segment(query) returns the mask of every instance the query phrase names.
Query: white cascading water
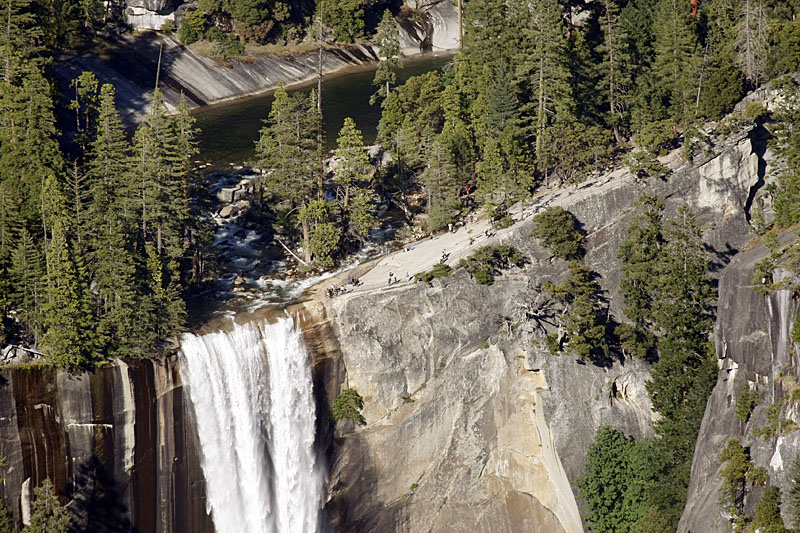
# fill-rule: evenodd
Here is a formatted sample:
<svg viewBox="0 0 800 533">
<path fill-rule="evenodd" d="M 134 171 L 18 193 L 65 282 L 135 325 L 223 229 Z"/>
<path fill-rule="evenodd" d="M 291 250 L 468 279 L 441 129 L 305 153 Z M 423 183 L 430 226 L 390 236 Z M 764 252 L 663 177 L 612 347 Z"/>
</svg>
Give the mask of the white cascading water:
<svg viewBox="0 0 800 533">
<path fill-rule="evenodd" d="M 196 336 L 188 333 L 182 337 L 181 374 L 196 415 L 207 494 L 207 510 L 212 513 L 217 533 L 312 533 L 317 531 L 321 504 L 323 475 L 317 465 L 314 448 L 315 417 L 310 366 L 302 337 L 290 318 L 283 318 L 274 323 L 265 322 L 236 325 L 232 331 Z"/>
</svg>

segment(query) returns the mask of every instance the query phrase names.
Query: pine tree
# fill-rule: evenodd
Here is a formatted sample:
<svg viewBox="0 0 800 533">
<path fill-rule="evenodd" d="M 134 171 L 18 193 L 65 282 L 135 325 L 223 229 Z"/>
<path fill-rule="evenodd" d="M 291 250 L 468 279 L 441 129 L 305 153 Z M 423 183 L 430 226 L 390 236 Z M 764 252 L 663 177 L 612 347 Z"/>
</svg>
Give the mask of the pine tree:
<svg viewBox="0 0 800 533">
<path fill-rule="evenodd" d="M 468 62 L 477 68 L 477 72 L 481 71 L 484 65 L 496 65 L 510 58 L 514 40 L 510 35 L 515 25 L 510 24 L 509 3 L 504 0 L 472 0 L 464 4 L 464 53 L 468 58 Z"/>
<path fill-rule="evenodd" d="M 162 341 L 168 337 L 179 332 L 186 320 L 186 309 L 185 304 L 180 295 L 179 281 L 174 274 L 176 267 L 158 251 L 157 246 L 151 241 L 146 241 L 145 248 L 148 294 L 140 299 L 144 301 L 143 310 L 152 316 L 154 320 L 150 325 L 157 341 Z"/>
<path fill-rule="evenodd" d="M 662 249 L 666 243 L 663 234 L 663 216 L 664 204 L 656 197 L 643 194 L 638 200 L 636 206 L 640 212 L 633 216 L 625 239 L 618 250 L 618 258 L 624 263 L 620 284 L 620 293 L 624 300 L 624 314 L 633 324 L 619 326 L 617 330 L 624 350 L 638 357 L 645 357 L 654 347 L 655 339 L 652 331 L 654 323 L 653 304 L 658 287 L 657 277 L 660 270 L 660 261 Z"/>
<path fill-rule="evenodd" d="M 437 231 L 455 220 L 455 214 L 460 205 L 457 195 L 458 179 L 458 173 L 457 168 L 452 159 L 452 154 L 448 151 L 439 138 L 435 138 L 430 144 L 427 155 L 427 166 L 419 178 L 424 186 L 427 198 L 428 226 L 428 231 Z"/>
<path fill-rule="evenodd" d="M 39 66 L 41 62 L 36 58 L 43 50 L 43 32 L 35 13 L 36 6 L 33 0 L 3 0 L 0 4 L 1 19 L 3 23 L 0 29 L 0 69 L 2 69 L 2 79 L 8 87 L 16 82 L 19 75 Z"/>
<path fill-rule="evenodd" d="M 65 533 L 69 530 L 70 520 L 69 515 L 65 507 L 61 505 L 58 498 L 52 481 L 48 478 L 43 481 L 40 486 L 34 488 L 34 499 L 31 506 L 31 510 L 30 523 L 23 528 L 23 533 Z"/>
<path fill-rule="evenodd" d="M 19 213 L 19 205 L 21 202 L 21 196 L 19 187 L 15 187 L 17 180 L 9 179 L 5 181 L 0 181 L 0 265 L 7 263 L 10 259 L 12 253 L 15 246 L 15 236 L 22 225 Z"/>
<path fill-rule="evenodd" d="M 73 141 L 78 147 L 80 156 L 81 167 L 83 167 L 84 159 L 92 132 L 94 128 L 94 121 L 97 114 L 99 82 L 92 72 L 85 71 L 70 82 L 70 87 L 74 92 L 74 97 L 69 104 L 69 108 L 75 112 L 76 131 Z"/>
<path fill-rule="evenodd" d="M 791 518 L 790 524 L 796 529 L 800 526 L 800 455 L 794 459 L 788 472 L 788 481 L 789 485 L 786 494 L 786 502 Z"/>
<path fill-rule="evenodd" d="M 312 200 L 301 208 L 299 216 L 302 222 L 309 227 L 309 239 L 308 250 L 316 263 L 326 267 L 331 267 L 334 263 L 333 257 L 339 245 L 341 234 L 340 230 L 331 219 L 331 215 L 326 201 Z"/>
<path fill-rule="evenodd" d="M 736 4 L 725 0 L 713 0 L 701 5 L 702 18 L 708 21 L 705 33 L 705 41 L 699 79 L 700 85 L 697 96 L 696 104 L 699 115 L 714 119 L 729 111 L 742 97 L 744 86 L 744 78 L 737 65 L 737 54 L 735 49 L 736 35 L 735 19 L 736 15 Z"/>
<path fill-rule="evenodd" d="M 174 118 L 175 122 L 177 150 L 179 155 L 178 166 L 178 170 L 182 177 L 182 188 L 181 201 L 183 205 L 184 212 L 183 217 L 189 217 L 188 204 L 190 196 L 189 188 L 193 166 L 192 159 L 198 152 L 196 137 L 199 131 L 195 128 L 196 119 L 191 115 L 190 110 L 183 94 L 182 94 L 177 108 L 177 112 Z"/>
<path fill-rule="evenodd" d="M 571 122 L 574 118 L 574 103 L 571 86 L 570 59 L 564 31 L 564 23 L 559 5 L 556 0 L 534 0 L 529 3 L 528 24 L 522 28 L 523 45 L 517 57 L 517 83 L 529 98 L 529 103 L 522 106 L 522 114 L 528 121 L 530 134 L 534 138 L 536 163 L 540 171 L 545 171 L 552 165 L 557 154 L 553 153 L 553 126 L 559 122 Z"/>
<path fill-rule="evenodd" d="M 696 35 L 693 26 L 694 22 L 685 3 L 678 0 L 660 0 L 656 6 L 654 30 L 655 36 L 655 55 L 653 63 L 652 72 L 660 90 L 663 90 L 669 104 L 669 112 L 672 119 L 679 125 L 685 125 L 694 115 L 700 63 L 701 59 Z"/>
<path fill-rule="evenodd" d="M 183 230 L 185 222 L 185 214 L 183 198 L 183 156 L 175 123 L 165 112 L 163 96 L 158 89 L 154 94 L 151 113 L 138 128 L 134 136 L 134 146 L 136 162 L 135 172 L 139 180 L 137 194 L 140 201 L 139 226 L 143 239 L 155 241 L 157 253 L 166 255 L 173 263 L 184 254 Z M 172 276 L 177 277 L 177 269 L 171 266 Z"/>
<path fill-rule="evenodd" d="M 39 248 L 26 228 L 21 228 L 17 246 L 13 254 L 11 268 L 9 273 L 13 283 L 14 289 L 13 300 L 19 316 L 23 323 L 27 334 L 31 336 L 36 344 L 42 333 L 42 307 L 44 302 L 45 280 L 45 273 L 41 253 Z"/>
<path fill-rule="evenodd" d="M 365 29 L 364 16 L 364 0 L 318 0 L 318 5 L 317 9 L 322 15 L 324 21 L 332 28 L 337 41 L 346 43 L 350 43 L 364 36 Z"/>
<path fill-rule="evenodd" d="M 346 117 L 337 140 L 336 156 L 341 159 L 339 166 L 334 172 L 334 182 L 342 188 L 343 205 L 344 211 L 349 208 L 350 188 L 369 178 L 368 170 L 370 166 L 368 157 L 364 147 L 361 131 L 357 129 L 355 123 L 352 118 Z"/>
<path fill-rule="evenodd" d="M 739 15 L 739 21 L 736 28 L 738 35 L 736 42 L 736 48 L 738 52 L 738 62 L 742 72 L 749 83 L 753 86 L 757 86 L 764 78 L 766 69 L 768 50 L 768 36 L 770 32 L 763 3 L 761 0 L 741 0 Z"/>
<path fill-rule="evenodd" d="M 576 483 L 587 506 L 586 519 L 595 533 L 627 533 L 632 531 L 632 527 L 646 510 L 644 499 L 650 484 L 646 477 L 648 468 L 640 464 L 647 446 L 635 442 L 619 431 L 608 426 L 604 426 L 599 430 L 590 446 L 582 477 Z"/>
<path fill-rule="evenodd" d="M 371 216 L 369 206 L 369 190 L 363 186 L 370 178 L 369 171 L 370 167 L 369 158 L 364 146 L 361 131 L 357 129 L 353 118 L 347 117 L 337 139 L 337 145 L 336 154 L 340 159 L 339 167 L 334 171 L 333 181 L 341 188 L 337 195 L 341 198 L 346 230 L 353 230 L 355 235 L 359 238 L 363 238 L 374 222 Z"/>
<path fill-rule="evenodd" d="M 88 152 L 88 172 L 91 182 L 91 219 L 101 225 L 107 213 L 113 210 L 124 221 L 132 225 L 140 204 L 137 184 L 132 183 L 130 145 L 126 137 L 115 103 L 115 88 L 109 84 L 105 84 L 101 87 L 98 108 L 98 115 L 95 125 L 94 137 L 89 145 Z M 103 229 L 97 228 L 91 232 L 96 237 Z"/>
<path fill-rule="evenodd" d="M 630 66 L 631 60 L 627 45 L 628 38 L 625 32 L 625 27 L 620 22 L 619 6 L 615 0 L 603 0 L 603 7 L 604 12 L 601 19 L 601 25 L 603 33 L 603 44 L 597 49 L 603 56 L 603 60 L 600 66 L 602 85 L 606 92 L 609 111 L 609 122 L 619 145 L 622 141 L 621 129 L 624 125 L 629 106 L 628 100 L 632 81 L 630 74 Z"/>
<path fill-rule="evenodd" d="M 712 323 L 711 314 L 715 295 L 710 275 L 708 274 L 709 260 L 703 246 L 702 235 L 687 207 L 683 206 L 678 211 L 676 218 L 668 223 L 665 233 L 668 243 L 664 246 L 660 261 L 659 289 L 653 304 L 653 317 L 661 335 L 658 341 L 659 361 L 654 365 L 648 385 L 654 408 L 667 419 L 699 424 L 708 394 L 716 376 L 716 367 L 709 341 Z"/>
<path fill-rule="evenodd" d="M 38 69 L 32 68 L 18 80 L 16 85 L 0 84 L 0 164 L 0 182 L 8 182 L 9 186 L 17 190 L 19 195 L 19 215 L 32 233 L 38 234 L 42 226 L 41 215 L 41 184 L 48 175 L 59 174 L 63 167 L 63 160 L 55 136 L 57 132 L 49 83 Z"/>
<path fill-rule="evenodd" d="M 316 144 L 316 113 L 308 102 L 296 95 L 289 96 L 281 84 L 276 92 L 268 118 L 256 144 L 256 152 L 257 166 L 267 175 L 264 179 L 269 193 L 281 201 L 288 201 L 296 208 L 308 205 L 309 201 L 317 196 L 317 166 L 315 162 Z M 303 239 L 306 263 L 311 261 L 309 228 L 307 222 L 303 222 Z"/>
<path fill-rule="evenodd" d="M 382 99 L 381 107 L 384 107 L 390 92 L 391 86 L 395 85 L 397 80 L 397 70 L 402 67 L 400 60 L 402 54 L 400 48 L 397 25 L 389 9 L 386 9 L 379 24 L 375 40 L 379 47 L 382 58 L 376 71 L 373 83 L 379 89 L 370 97 L 370 104 L 374 105 L 378 98 Z"/>
<path fill-rule="evenodd" d="M 90 193 L 90 183 L 89 178 L 76 160 L 66 174 L 66 191 L 71 228 L 76 241 L 77 250 L 81 255 L 85 254 L 88 246 L 88 238 L 91 230 L 90 211 L 91 198 Z"/>
<path fill-rule="evenodd" d="M 55 179 L 49 178 L 45 184 L 44 194 L 51 198 L 52 207 L 48 208 L 47 213 L 50 238 L 46 251 L 46 297 L 43 306 L 43 318 L 45 333 L 41 343 L 49 361 L 59 368 L 74 373 L 90 367 L 95 361 L 94 341 L 92 335 L 90 303 L 86 278 L 86 272 L 81 256 L 77 254 L 69 232 L 69 226 L 67 222 L 66 203 Z"/>
<path fill-rule="evenodd" d="M 488 128 L 488 134 L 496 137 L 510 128 L 516 128 L 516 117 L 519 104 L 513 90 L 511 73 L 506 62 L 502 62 L 491 71 L 493 75 L 490 82 L 482 85 L 481 95 L 485 95 L 486 103 L 485 118 Z"/>
<path fill-rule="evenodd" d="M 570 308 L 566 320 L 566 340 L 568 348 L 572 351 L 582 360 L 589 360 L 600 363 L 608 359 L 609 349 L 606 339 L 606 326 L 601 317 L 602 311 L 599 296 L 599 288 L 590 270 L 582 261 L 574 260 L 569 263 L 570 276 L 559 286 L 548 284 L 544 286 L 545 290 L 561 298 Z"/>
<path fill-rule="evenodd" d="M 786 533 L 790 531 L 785 528 L 781 514 L 780 503 L 781 505 L 781 492 L 779 488 L 775 486 L 768 486 L 755 506 L 755 513 L 751 527 L 753 531 L 763 531 L 767 533 Z"/>
<path fill-rule="evenodd" d="M 800 128 L 800 89 L 793 87 L 785 91 L 785 100 L 776 113 L 775 124 L 773 130 L 774 139 L 772 143 L 777 153 L 785 162 L 786 166 L 778 171 L 778 180 L 773 195 L 776 225 L 780 227 L 787 227 L 800 222 L 800 136 L 798 132 Z"/>
</svg>

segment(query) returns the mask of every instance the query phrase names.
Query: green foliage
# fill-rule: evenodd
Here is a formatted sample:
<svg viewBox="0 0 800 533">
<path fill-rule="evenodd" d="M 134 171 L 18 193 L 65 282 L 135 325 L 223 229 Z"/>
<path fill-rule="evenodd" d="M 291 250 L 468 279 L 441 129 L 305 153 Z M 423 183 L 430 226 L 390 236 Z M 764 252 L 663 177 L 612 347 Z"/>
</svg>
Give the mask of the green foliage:
<svg viewBox="0 0 800 533">
<path fill-rule="evenodd" d="M 337 142 L 336 156 L 340 158 L 339 165 L 334 172 L 333 180 L 337 187 L 337 196 L 340 201 L 344 219 L 344 226 L 358 238 L 363 239 L 374 224 L 375 220 L 370 208 L 370 191 L 367 187 L 369 183 L 371 166 L 363 141 L 361 131 L 357 129 L 354 120 L 347 116 L 340 132 Z"/>
<path fill-rule="evenodd" d="M 646 470 L 639 468 L 643 454 L 643 447 L 626 437 L 620 431 L 604 425 L 598 432 L 590 446 L 582 477 L 576 483 L 580 495 L 586 502 L 586 520 L 594 532 L 620 533 L 633 531 L 632 526 L 647 512 L 646 499 L 646 492 L 651 483 L 644 477 Z"/>
<path fill-rule="evenodd" d="M 789 469 L 787 478 L 788 484 L 788 488 L 786 494 L 786 506 L 791 517 L 790 524 L 796 530 L 800 525 L 800 455 L 793 460 Z"/>
<path fill-rule="evenodd" d="M 783 406 L 785 399 L 781 397 L 778 401 L 767 407 L 766 412 L 767 421 L 765 425 L 753 430 L 753 437 L 761 437 L 766 443 L 775 437 L 788 428 L 793 427 L 794 423 L 790 420 L 782 419 Z"/>
<path fill-rule="evenodd" d="M 542 286 L 544 290 L 553 294 L 570 306 L 570 312 L 567 316 L 565 325 L 567 347 L 576 353 L 580 359 L 593 361 L 598 363 L 607 361 L 609 354 L 609 348 L 606 336 L 606 324 L 603 317 L 605 313 L 602 307 L 599 296 L 599 288 L 590 271 L 582 262 L 574 260 L 569 263 L 570 276 L 560 285 L 546 284 Z"/>
<path fill-rule="evenodd" d="M 359 425 L 365 425 L 365 420 L 361 412 L 363 408 L 363 399 L 355 389 L 351 388 L 346 388 L 337 397 L 333 404 L 332 415 L 335 422 L 344 419 L 348 419 Z"/>
<path fill-rule="evenodd" d="M 175 24 L 173 20 L 169 19 L 163 22 L 160 29 L 163 33 L 169 34 L 173 33 L 175 30 Z"/>
<path fill-rule="evenodd" d="M 453 270 L 450 266 L 445 263 L 438 263 L 433 266 L 431 270 L 419 273 L 415 275 L 416 279 L 423 282 L 428 283 L 435 278 L 445 277 L 451 274 Z"/>
<path fill-rule="evenodd" d="M 212 28 L 205 36 L 213 42 L 208 53 L 211 58 L 216 59 L 225 59 L 239 57 L 243 55 L 245 51 L 245 44 L 234 35 L 223 33 L 216 28 Z"/>
<path fill-rule="evenodd" d="M 345 43 L 351 43 L 364 36 L 365 31 L 364 14 L 364 0 L 319 0 L 318 9 L 325 24 L 331 27 L 337 41 Z"/>
<path fill-rule="evenodd" d="M 300 209 L 299 217 L 304 225 L 310 228 L 309 251 L 316 262 L 325 267 L 331 267 L 334 263 L 333 256 L 338 247 L 340 239 L 340 230 L 335 223 L 331 221 L 331 215 L 326 202 L 318 200 L 311 200 Z"/>
<path fill-rule="evenodd" d="M 260 132 L 255 151 L 256 165 L 265 175 L 262 181 L 270 195 L 278 202 L 287 202 L 294 208 L 301 208 L 320 195 L 317 153 L 317 131 L 319 116 L 313 99 L 306 99 L 299 94 L 289 95 L 281 83 L 275 93 L 269 116 Z M 312 217 L 317 224 L 329 223 L 327 212 L 323 215 L 314 210 L 313 217 L 311 211 L 307 211 L 303 225 L 303 244 L 306 264 L 312 261 L 310 226 L 308 222 Z M 333 235 L 328 226 L 322 226 L 318 244 L 325 245 L 318 250 L 327 249 Z M 323 262 L 328 264 L 330 255 L 323 251 Z"/>
<path fill-rule="evenodd" d="M 755 485 L 761 486 L 765 486 L 768 482 L 769 478 L 768 472 L 766 468 L 762 466 L 754 466 L 748 471 L 746 476 L 748 481 Z"/>
<path fill-rule="evenodd" d="M 722 484 L 719 490 L 719 504 L 728 512 L 734 516 L 743 513 L 743 505 L 746 488 L 746 475 L 754 466 L 750 458 L 749 450 L 743 447 L 738 439 L 729 439 L 725 447 L 720 453 L 719 461 L 724 463 L 719 473 Z"/>
<path fill-rule="evenodd" d="M 372 84 L 377 87 L 377 92 L 370 97 L 370 104 L 374 105 L 378 98 L 382 98 L 382 107 L 386 104 L 392 86 L 396 85 L 398 69 L 403 68 L 400 59 L 402 55 L 399 42 L 397 26 L 390 10 L 386 9 L 378 26 L 375 40 L 380 49 L 381 60 L 376 71 Z"/>
<path fill-rule="evenodd" d="M 579 223 L 572 213 L 558 206 L 548 208 L 534 217 L 535 228 L 531 235 L 536 238 L 558 258 L 569 260 L 581 258 L 583 254 L 584 237 L 579 228 Z"/>
<path fill-rule="evenodd" d="M 786 163 L 786 168 L 779 172 L 777 186 L 773 193 L 775 216 L 775 223 L 777 227 L 787 227 L 800 222 L 800 135 L 797 131 L 800 126 L 800 89 L 796 86 L 786 89 L 785 99 L 780 109 L 776 112 L 774 130 L 774 140 L 770 142 L 778 155 L 783 158 Z"/>
<path fill-rule="evenodd" d="M 22 529 L 23 533 L 66 533 L 69 529 L 70 519 L 67 509 L 61 505 L 57 496 L 54 485 L 49 479 L 45 479 L 40 485 L 34 489 L 34 498 L 31 507 L 30 523 Z"/>
<path fill-rule="evenodd" d="M 747 422 L 754 409 L 758 403 L 759 397 L 757 390 L 752 389 L 748 386 L 740 393 L 736 400 L 735 415 L 737 419 L 743 422 Z"/>
<path fill-rule="evenodd" d="M 195 10 L 187 13 L 181 23 L 177 36 L 181 43 L 187 46 L 201 39 L 204 33 L 207 22 L 207 13 L 201 10 Z"/>
<path fill-rule="evenodd" d="M 647 150 L 636 150 L 626 154 L 624 161 L 631 173 L 638 179 L 643 180 L 648 178 L 665 179 L 670 170 L 661 163 Z"/>
<path fill-rule="evenodd" d="M 657 197 L 644 194 L 636 202 L 637 212 L 631 219 L 625 240 L 621 243 L 617 256 L 622 261 L 623 267 L 620 283 L 620 293 L 623 298 L 625 316 L 631 321 L 631 325 L 623 324 L 617 328 L 623 350 L 639 357 L 646 357 L 654 347 L 655 339 L 652 333 L 654 324 L 653 307 L 658 287 L 658 273 L 660 269 L 660 254 L 666 242 L 663 232 L 663 216 L 664 204 Z"/>
<path fill-rule="evenodd" d="M 784 525 L 780 510 L 781 498 L 780 488 L 773 486 L 768 486 L 755 506 L 755 515 L 751 527 L 753 531 L 761 530 L 764 533 L 784 533 L 788 532 Z"/>
<path fill-rule="evenodd" d="M 519 251 L 508 245 L 490 245 L 478 248 L 471 256 L 462 260 L 458 266 L 463 267 L 470 273 L 478 284 L 490 285 L 494 283 L 494 278 L 503 270 L 515 266 L 521 266 L 524 262 L 524 257 Z"/>
</svg>

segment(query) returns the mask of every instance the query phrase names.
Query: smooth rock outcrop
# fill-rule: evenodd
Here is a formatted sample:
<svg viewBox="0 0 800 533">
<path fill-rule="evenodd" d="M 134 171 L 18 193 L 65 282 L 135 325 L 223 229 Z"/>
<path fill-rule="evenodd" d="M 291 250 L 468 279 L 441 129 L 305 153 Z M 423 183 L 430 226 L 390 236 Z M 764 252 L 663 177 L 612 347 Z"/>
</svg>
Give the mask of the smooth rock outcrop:
<svg viewBox="0 0 800 533">
<path fill-rule="evenodd" d="M 193 416 L 184 396 L 175 361 L 117 361 L 92 373 L 74 376 L 43 369 L 3 369 L 0 390 L 0 452 L 10 461 L 2 488 L 3 497 L 19 527 L 28 516 L 32 490 L 45 478 L 51 479 L 72 517 L 72 526 L 76 531 L 113 532 L 131 531 L 200 533 L 213 531 L 211 519 L 205 512 L 205 484 L 200 467 Z"/>
</svg>

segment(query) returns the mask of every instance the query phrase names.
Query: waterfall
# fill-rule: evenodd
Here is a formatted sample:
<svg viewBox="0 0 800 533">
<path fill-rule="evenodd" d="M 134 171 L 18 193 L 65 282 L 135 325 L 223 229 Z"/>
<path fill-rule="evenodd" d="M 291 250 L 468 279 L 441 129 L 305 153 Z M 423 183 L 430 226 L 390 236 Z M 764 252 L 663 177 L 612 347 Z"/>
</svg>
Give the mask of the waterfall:
<svg viewBox="0 0 800 533">
<path fill-rule="evenodd" d="M 207 511 L 212 512 L 217 533 L 304 533 L 317 531 L 321 504 L 323 475 L 317 465 L 314 450 L 315 413 L 308 356 L 301 335 L 289 317 L 272 324 L 264 322 L 235 325 L 232 331 L 197 336 L 190 334 L 183 335 L 181 353 L 181 374 L 196 416 L 207 495 Z"/>
</svg>

